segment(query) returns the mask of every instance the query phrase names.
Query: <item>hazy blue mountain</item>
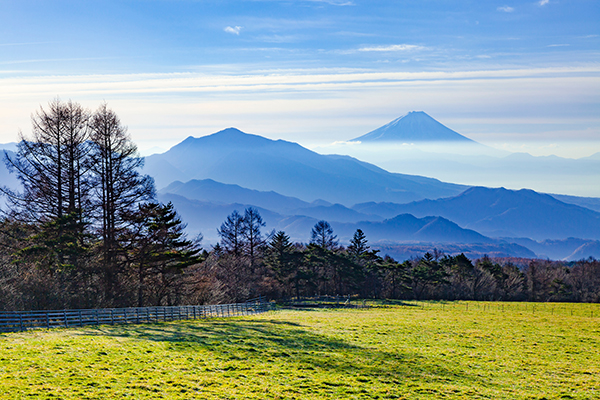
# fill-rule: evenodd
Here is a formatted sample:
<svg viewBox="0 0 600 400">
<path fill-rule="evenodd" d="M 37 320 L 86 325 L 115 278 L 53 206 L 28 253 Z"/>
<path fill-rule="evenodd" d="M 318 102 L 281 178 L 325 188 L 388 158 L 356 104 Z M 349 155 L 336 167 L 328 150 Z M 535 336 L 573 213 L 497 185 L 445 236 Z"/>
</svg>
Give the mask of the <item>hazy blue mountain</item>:
<svg viewBox="0 0 600 400">
<path fill-rule="evenodd" d="M 584 244 L 578 248 L 571 254 L 564 259 L 567 261 L 577 261 L 591 257 L 596 259 L 600 259 L 600 241 L 589 242 Z"/>
<path fill-rule="evenodd" d="M 17 142 L 7 142 L 9 143 L 4 143 L 0 144 L 0 149 L 4 150 L 8 150 L 14 152 L 18 151 L 17 150 Z"/>
<path fill-rule="evenodd" d="M 370 241 L 377 241 L 381 240 L 392 241 L 456 243 L 494 243 L 495 241 L 471 230 L 463 229 L 454 223 L 440 217 L 417 218 L 411 215 L 400 215 L 384 221 L 366 221 L 347 223 L 329 221 L 340 239 L 344 243 L 348 243 L 358 227 L 363 230 Z M 250 205 L 237 203 L 231 204 L 217 204 L 205 201 L 193 200 L 174 194 L 159 194 L 159 200 L 163 202 L 171 201 L 184 220 L 188 225 L 188 231 L 195 234 L 201 232 L 209 242 L 214 242 L 218 241 L 217 229 L 229 214 L 235 210 L 241 213 Z M 264 232 L 268 232 L 272 230 L 283 230 L 296 241 L 308 242 L 312 228 L 319 219 L 304 215 L 283 215 L 263 208 L 257 207 L 266 224 Z"/>
<path fill-rule="evenodd" d="M 16 156 L 14 152 L 8 149 L 0 149 L 0 186 L 5 186 L 9 188 L 14 190 L 19 188 L 20 184 L 15 175 L 10 173 L 6 167 L 5 162 L 5 151 L 7 156 L 12 157 Z M 7 144 L 11 145 L 12 143 Z M 6 144 L 1 146 L 8 145 Z"/>
<path fill-rule="evenodd" d="M 448 255 L 455 256 L 462 253 L 472 260 L 480 258 L 486 255 L 490 257 L 505 257 L 536 258 L 535 253 L 525 247 L 512 243 L 505 242 L 472 244 L 436 243 L 422 244 L 408 244 L 388 243 L 383 242 L 379 243 L 371 243 L 373 247 L 380 250 L 380 255 L 389 255 L 397 260 L 403 260 L 422 257 L 427 252 L 431 252 L 435 249 Z"/>
<path fill-rule="evenodd" d="M 296 215 L 341 222 L 355 222 L 367 220 L 379 221 L 385 219 L 377 215 L 363 214 L 339 204 L 333 204 L 318 200 L 312 203 L 308 203 L 293 197 L 283 196 L 273 191 L 265 192 L 243 188 L 239 185 L 225 184 L 209 179 L 204 180 L 194 180 L 184 183 L 176 181 L 158 192 L 162 194 L 176 194 L 192 200 L 199 200 L 214 203 L 232 204 L 230 203 L 246 204 L 261 208 L 268 209 L 284 215 Z"/>
<path fill-rule="evenodd" d="M 232 184 L 225 184 L 209 179 L 202 180 L 191 180 L 185 183 L 178 181 L 173 182 L 163 189 L 158 192 L 162 194 L 170 193 L 180 195 L 193 200 L 200 200 L 215 203 L 240 203 L 249 204 L 282 213 L 286 213 L 292 210 L 306 208 L 311 206 L 311 204 L 293 197 L 284 196 L 272 191 L 266 192 L 248 189 Z M 358 214 L 356 211 L 350 210 L 351 211 Z"/>
<path fill-rule="evenodd" d="M 451 220 L 465 228 L 472 229 L 485 235 L 495 237 L 525 237 L 536 240 L 555 239 L 565 239 L 571 237 L 577 237 L 587 239 L 600 239 L 600 213 L 572 204 L 563 203 L 551 196 L 524 189 L 516 191 L 502 188 L 496 189 L 475 187 L 469 189 L 457 196 L 435 200 L 424 200 L 406 204 L 372 203 L 358 204 L 352 208 L 360 212 L 380 215 L 384 217 L 401 213 L 409 213 L 419 217 L 431 215 L 438 215 Z"/>
<path fill-rule="evenodd" d="M 335 221 L 340 222 L 353 222 L 368 221 L 381 221 L 385 219 L 377 215 L 361 213 L 346 207 L 340 204 L 335 204 L 328 206 L 315 206 L 302 208 L 291 210 L 288 213 L 292 215 L 302 215 L 307 216 L 321 220 Z"/>
<path fill-rule="evenodd" d="M 370 142 L 398 142 L 402 143 L 425 142 L 459 142 L 476 144 L 476 142 L 448 128 L 431 117 L 423 111 L 412 111 L 381 127 L 364 135 L 354 139 L 351 141 Z"/>
<path fill-rule="evenodd" d="M 534 252 L 538 258 L 546 259 L 547 258 L 555 260 L 561 260 L 566 259 L 582 246 L 596 241 L 595 240 L 574 238 L 569 238 L 561 240 L 552 240 L 536 241 L 526 238 L 512 238 L 508 239 L 505 239 L 526 247 Z"/>
<path fill-rule="evenodd" d="M 167 193 L 158 195 L 158 200 L 164 203 L 172 202 L 185 223 L 187 224 L 187 230 L 190 234 L 195 235 L 201 233 L 208 242 L 216 243 L 219 239 L 217 230 L 227 217 L 235 210 L 239 212 L 243 215 L 245 208 L 252 206 L 248 204 L 233 203 L 231 204 L 220 204 L 197 200 L 191 200 L 179 195 Z M 279 214 L 269 210 L 258 207 L 256 207 L 267 225 L 268 230 L 273 229 L 283 217 Z"/>
<path fill-rule="evenodd" d="M 320 155 L 297 144 L 281 140 L 273 140 L 244 133 L 232 127 L 209 136 L 198 138 L 189 137 L 165 153 L 147 157 L 144 172 L 154 177 L 160 189 L 177 180 L 184 181 L 192 179 L 208 179 L 262 191 L 274 191 L 286 196 L 292 196 L 308 202 L 320 199 L 349 206 L 358 202 L 375 200 L 380 201 L 406 202 L 426 198 L 437 198 L 455 195 L 464 190 L 465 186 L 446 183 L 434 179 L 417 176 L 390 173 L 382 169 L 346 156 L 332 156 Z M 165 168 L 171 168 L 166 174 Z"/>
<path fill-rule="evenodd" d="M 380 222 L 370 221 L 365 221 L 354 224 L 344 224 L 333 222 L 331 223 L 341 239 L 349 240 L 357 228 L 362 229 L 369 239 L 373 241 L 386 240 L 384 241 L 404 242 L 408 241 L 417 242 L 462 243 L 491 243 L 495 241 L 472 230 L 462 228 L 453 222 L 441 217 L 429 217 L 418 218 L 410 214 L 402 214 L 392 218 Z"/>
<path fill-rule="evenodd" d="M 600 212 L 600 198 L 592 197 L 586 197 L 574 196 L 555 194 L 550 195 L 558 200 L 566 203 L 573 204 L 586 208 L 596 211 Z"/>
<path fill-rule="evenodd" d="M 459 182 L 471 186 L 526 188 L 545 193 L 557 193 L 600 198 L 600 185 L 590 184 L 600 181 L 600 153 L 577 159 L 554 156 L 535 156 L 525 153 L 513 153 L 480 144 L 444 126 L 422 112 L 412 112 L 388 124 L 349 142 L 338 142 L 316 148 L 320 153 L 346 154 L 371 163 L 392 172 L 432 177 L 449 182 Z"/>
</svg>

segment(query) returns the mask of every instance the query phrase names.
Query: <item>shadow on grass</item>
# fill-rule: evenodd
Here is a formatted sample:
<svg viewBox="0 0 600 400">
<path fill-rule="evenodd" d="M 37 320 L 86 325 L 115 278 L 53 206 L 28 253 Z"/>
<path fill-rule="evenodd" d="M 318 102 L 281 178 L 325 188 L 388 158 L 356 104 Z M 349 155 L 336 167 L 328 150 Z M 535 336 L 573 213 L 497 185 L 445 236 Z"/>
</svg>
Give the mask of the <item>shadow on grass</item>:
<svg viewBox="0 0 600 400">
<path fill-rule="evenodd" d="M 166 343 L 169 351 L 175 352 L 200 350 L 209 352 L 216 358 L 226 363 L 233 360 L 243 360 L 248 364 L 257 366 L 282 362 L 289 368 L 296 370 L 316 370 L 339 373 L 351 376 L 361 375 L 382 381 L 396 382 L 409 377 L 426 376 L 442 382 L 447 382 L 457 379 L 468 380 L 470 375 L 460 374 L 441 365 L 434 364 L 417 353 L 405 353 L 385 351 L 373 344 L 371 336 L 370 344 L 362 343 L 356 338 L 331 337 L 310 331 L 298 323 L 276 320 L 231 319 L 227 320 L 184 321 L 141 325 L 124 325 L 87 329 L 81 332 L 82 335 L 100 335 Z"/>
</svg>

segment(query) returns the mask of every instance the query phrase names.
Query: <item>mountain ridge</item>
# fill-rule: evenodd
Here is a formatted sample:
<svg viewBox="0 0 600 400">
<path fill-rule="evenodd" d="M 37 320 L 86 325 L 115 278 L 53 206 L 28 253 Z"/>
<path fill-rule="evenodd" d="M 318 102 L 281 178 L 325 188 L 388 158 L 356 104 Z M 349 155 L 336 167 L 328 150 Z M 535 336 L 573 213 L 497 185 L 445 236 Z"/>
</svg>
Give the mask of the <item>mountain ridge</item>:
<svg viewBox="0 0 600 400">
<path fill-rule="evenodd" d="M 157 188 L 162 189 L 175 180 L 183 181 L 209 179 L 228 184 L 236 184 L 246 188 L 262 191 L 274 191 L 285 196 L 295 197 L 308 203 L 318 199 L 350 206 L 358 202 L 371 200 L 403 202 L 428 198 L 438 198 L 459 194 L 466 186 L 444 182 L 431 178 L 388 172 L 374 165 L 363 162 L 350 157 L 321 155 L 292 142 L 270 139 L 242 132 L 232 127 L 214 134 L 198 138 L 189 137 L 165 153 L 147 157 L 144 172 L 156 178 Z"/>
<path fill-rule="evenodd" d="M 499 188 L 471 187 L 459 195 L 442 199 L 417 201 L 404 204 L 378 203 L 368 203 L 358 204 L 353 207 L 356 211 L 375 214 L 387 217 L 395 213 L 409 213 L 419 217 L 430 215 L 438 215 L 448 219 L 462 226 L 492 237 L 527 237 L 534 240 L 563 239 L 574 237 L 589 239 L 600 239 L 600 213 L 574 204 L 565 203 L 547 194 L 542 194 L 528 189 L 514 190 Z"/>
</svg>

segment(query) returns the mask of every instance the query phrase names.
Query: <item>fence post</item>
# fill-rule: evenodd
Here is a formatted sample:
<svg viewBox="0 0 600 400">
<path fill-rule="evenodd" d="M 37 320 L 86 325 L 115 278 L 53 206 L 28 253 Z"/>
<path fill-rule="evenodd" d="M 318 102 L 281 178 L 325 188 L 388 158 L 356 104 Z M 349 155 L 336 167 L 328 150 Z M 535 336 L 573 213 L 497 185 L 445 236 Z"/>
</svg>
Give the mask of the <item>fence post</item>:
<svg viewBox="0 0 600 400">
<path fill-rule="evenodd" d="M 21 312 L 20 314 L 19 312 L 20 329 L 20 331 L 24 331 L 22 316 Z"/>
<path fill-rule="evenodd" d="M 50 329 L 49 315 L 46 311 L 46 319 L 47 329 Z"/>
<path fill-rule="evenodd" d="M 64 320 L 64 324 L 66 328 L 68 328 L 68 324 L 67 313 L 65 309 L 63 312 Z"/>
<path fill-rule="evenodd" d="M 83 326 L 82 317 L 82 313 L 80 309 L 79 312 L 79 325 L 80 327 Z"/>
</svg>

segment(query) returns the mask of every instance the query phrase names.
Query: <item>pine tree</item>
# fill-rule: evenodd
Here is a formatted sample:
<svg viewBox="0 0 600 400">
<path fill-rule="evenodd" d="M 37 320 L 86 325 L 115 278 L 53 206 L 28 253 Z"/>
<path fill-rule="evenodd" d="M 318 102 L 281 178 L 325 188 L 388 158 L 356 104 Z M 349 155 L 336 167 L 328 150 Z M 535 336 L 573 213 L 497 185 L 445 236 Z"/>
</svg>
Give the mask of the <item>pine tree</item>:
<svg viewBox="0 0 600 400">
<path fill-rule="evenodd" d="M 311 232 L 311 240 L 310 242 L 315 244 L 326 250 L 331 250 L 335 249 L 338 245 L 337 236 L 333 234 L 333 230 L 331 226 L 327 221 L 321 220 L 315 224 Z"/>
<path fill-rule="evenodd" d="M 133 218 L 135 229 L 128 234 L 129 250 L 129 256 L 131 264 L 137 275 L 138 307 L 143 306 L 146 298 L 150 298 L 155 305 L 159 305 L 165 302 L 169 305 L 177 303 L 181 294 L 180 285 L 182 272 L 188 267 L 202 261 L 199 240 L 188 240 L 184 231 L 185 227 L 171 203 L 163 204 L 152 202 L 140 205 L 138 210 Z"/>
</svg>

